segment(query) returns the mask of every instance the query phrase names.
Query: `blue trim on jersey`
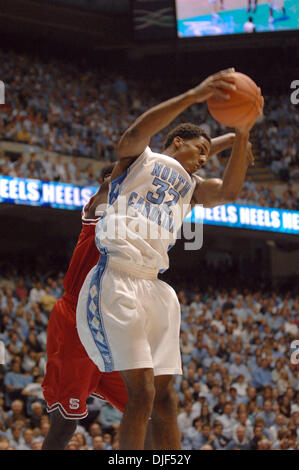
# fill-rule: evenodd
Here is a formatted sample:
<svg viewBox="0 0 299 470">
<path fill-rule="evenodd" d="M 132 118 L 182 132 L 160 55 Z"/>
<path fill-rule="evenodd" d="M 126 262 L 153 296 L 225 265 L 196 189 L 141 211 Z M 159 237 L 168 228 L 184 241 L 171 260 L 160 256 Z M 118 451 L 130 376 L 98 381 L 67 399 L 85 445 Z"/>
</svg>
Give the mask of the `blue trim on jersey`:
<svg viewBox="0 0 299 470">
<path fill-rule="evenodd" d="M 120 175 L 116 178 L 110 183 L 111 187 L 108 194 L 108 206 L 112 205 L 115 202 L 119 195 L 121 191 L 123 182 L 130 171 L 130 167 Z M 102 225 L 103 222 L 104 224 L 104 219 L 106 215 L 106 211 L 105 211 L 100 218 L 96 226 L 95 235 L 95 242 L 96 246 L 100 252 L 101 254 L 108 255 L 108 249 L 100 245 L 99 238 L 98 239 L 97 233 L 101 231 Z"/>
<path fill-rule="evenodd" d="M 114 363 L 103 322 L 101 310 L 102 281 L 108 264 L 108 258 L 106 254 L 102 254 L 93 274 L 90 284 L 89 289 L 87 307 L 87 318 L 89 327 L 95 343 L 102 357 L 105 367 L 105 372 L 112 372 L 114 369 Z M 97 338 L 100 333 L 101 339 Z"/>
<path fill-rule="evenodd" d="M 124 180 L 129 172 L 129 168 L 126 170 L 120 175 L 112 181 L 111 182 L 111 188 L 108 195 L 109 205 L 111 205 L 115 202 L 121 191 L 121 187 Z"/>
</svg>

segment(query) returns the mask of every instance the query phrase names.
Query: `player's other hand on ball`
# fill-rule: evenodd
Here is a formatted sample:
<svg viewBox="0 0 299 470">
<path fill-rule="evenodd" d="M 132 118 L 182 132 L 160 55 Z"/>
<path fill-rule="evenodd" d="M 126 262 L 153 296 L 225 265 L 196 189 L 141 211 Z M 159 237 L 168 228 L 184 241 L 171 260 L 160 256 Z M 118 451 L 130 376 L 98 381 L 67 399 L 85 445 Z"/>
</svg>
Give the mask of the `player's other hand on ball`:
<svg viewBox="0 0 299 470">
<path fill-rule="evenodd" d="M 200 103 L 205 101 L 212 96 L 219 99 L 228 100 L 230 99 L 230 95 L 226 92 L 236 89 L 235 84 L 235 80 L 234 76 L 235 68 L 229 68 L 212 75 L 207 78 L 201 83 L 196 87 L 191 90 L 194 95 L 194 102 Z"/>
<path fill-rule="evenodd" d="M 258 88 L 260 96 L 259 103 L 259 108 L 253 118 L 247 123 L 242 126 L 238 127 L 236 127 L 236 131 L 237 131 L 240 133 L 249 133 L 252 128 L 256 122 L 258 118 L 262 116 L 263 114 L 264 103 L 264 99 L 262 95 L 261 94 L 261 90 L 262 89 Z"/>
</svg>

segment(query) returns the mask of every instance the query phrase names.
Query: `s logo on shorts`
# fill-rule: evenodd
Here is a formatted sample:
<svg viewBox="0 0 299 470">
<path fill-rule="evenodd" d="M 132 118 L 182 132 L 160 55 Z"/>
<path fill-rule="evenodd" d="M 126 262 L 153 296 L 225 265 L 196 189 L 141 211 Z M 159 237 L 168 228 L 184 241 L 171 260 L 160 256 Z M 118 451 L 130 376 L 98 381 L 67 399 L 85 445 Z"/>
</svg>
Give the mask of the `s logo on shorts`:
<svg viewBox="0 0 299 470">
<path fill-rule="evenodd" d="M 71 398 L 69 400 L 69 408 L 72 409 L 78 409 L 80 405 L 80 401 L 79 399 Z"/>
</svg>

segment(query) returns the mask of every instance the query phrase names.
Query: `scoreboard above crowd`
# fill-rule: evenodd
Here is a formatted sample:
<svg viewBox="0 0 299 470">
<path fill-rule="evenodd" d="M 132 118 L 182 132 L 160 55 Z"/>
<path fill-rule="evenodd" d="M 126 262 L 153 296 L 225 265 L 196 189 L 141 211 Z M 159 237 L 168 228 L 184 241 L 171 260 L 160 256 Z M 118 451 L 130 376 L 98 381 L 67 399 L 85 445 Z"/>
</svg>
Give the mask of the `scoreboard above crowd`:
<svg viewBox="0 0 299 470">
<path fill-rule="evenodd" d="M 299 235 L 299 211 L 233 204 L 229 204 L 212 208 L 204 208 L 200 205 L 196 206 L 185 218 L 184 222 L 202 223 L 210 225 L 285 233 Z M 10 176 L 0 176 L 0 202 L 5 203 L 27 205 L 43 207 L 50 207 L 55 209 L 74 210 L 81 210 L 84 205 L 97 190 L 99 188 L 92 186 L 87 186 L 83 187 L 65 183 L 49 182 L 31 179 L 8 177 Z"/>
</svg>

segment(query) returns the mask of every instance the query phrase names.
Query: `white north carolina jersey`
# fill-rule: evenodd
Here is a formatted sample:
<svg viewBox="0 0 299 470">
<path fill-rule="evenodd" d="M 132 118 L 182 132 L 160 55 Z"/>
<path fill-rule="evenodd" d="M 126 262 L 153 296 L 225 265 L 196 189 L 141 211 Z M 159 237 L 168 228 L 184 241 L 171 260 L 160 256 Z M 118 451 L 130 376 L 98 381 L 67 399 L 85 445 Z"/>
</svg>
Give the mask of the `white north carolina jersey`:
<svg viewBox="0 0 299 470">
<path fill-rule="evenodd" d="M 164 272 L 169 266 L 168 251 L 175 243 L 177 236 L 177 232 L 181 227 L 184 217 L 190 210 L 190 204 L 196 182 L 194 178 L 190 176 L 178 161 L 169 156 L 152 152 L 148 146 L 144 151 L 125 172 L 110 183 L 108 198 L 108 207 L 96 227 L 96 244 L 100 252 L 109 256 L 109 263 L 120 266 L 128 272 L 143 274 L 145 278 L 153 273 Z"/>
</svg>

